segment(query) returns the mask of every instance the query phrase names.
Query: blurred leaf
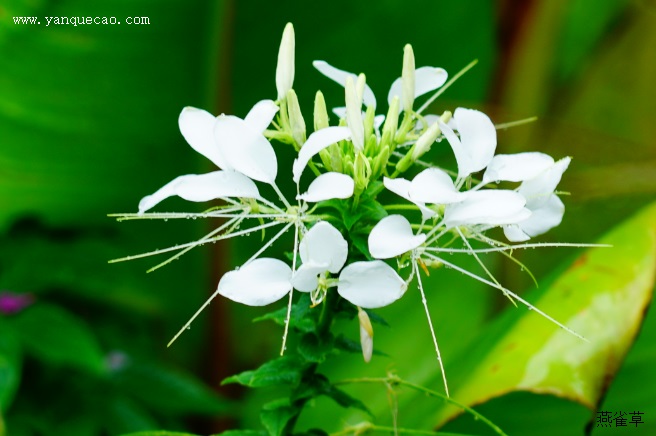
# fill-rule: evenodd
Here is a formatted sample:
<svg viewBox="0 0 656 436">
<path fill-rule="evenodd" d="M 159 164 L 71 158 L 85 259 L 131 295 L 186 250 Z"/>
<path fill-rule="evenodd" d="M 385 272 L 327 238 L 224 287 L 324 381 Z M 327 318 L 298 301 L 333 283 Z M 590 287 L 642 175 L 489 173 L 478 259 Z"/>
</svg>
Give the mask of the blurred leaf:
<svg viewBox="0 0 656 436">
<path fill-rule="evenodd" d="M 175 122 L 184 105 L 207 106 L 212 97 L 203 95 L 205 81 L 213 76 L 212 68 L 203 68 L 215 63 L 214 38 L 208 37 L 210 27 L 217 19 L 213 10 L 220 1 L 206 2 L 198 0 L 155 8 L 151 0 L 120 2 L 101 1 L 90 5 L 80 0 L 55 2 L 15 0 L 3 10 L 3 23 L 10 23 L 10 17 L 27 15 L 72 16 L 81 11 L 91 16 L 115 16 L 120 21 L 129 16 L 149 16 L 151 25 L 47 25 L 1 25 L 0 30 L 0 125 L 1 130 L 0 196 L 4 201 L 0 219 L 0 229 L 16 217 L 28 213 L 37 214 L 56 224 L 85 224 L 106 222 L 105 213 L 123 209 L 153 188 L 184 172 L 180 165 L 189 167 L 196 156 L 191 149 L 186 152 Z M 168 155 L 169 145 L 174 145 L 178 155 L 172 160 Z M 143 178 L 143 168 L 148 165 L 148 178 Z"/>
<path fill-rule="evenodd" d="M 299 399 L 311 399 L 323 395 L 331 399 L 344 408 L 355 408 L 366 412 L 369 416 L 373 417 L 371 411 L 359 400 L 351 396 L 334 386 L 324 375 L 318 374 L 313 374 L 311 379 L 304 382 L 298 389 L 293 392 L 292 399 L 295 401 Z"/>
<path fill-rule="evenodd" d="M 0 429 L 2 413 L 8 409 L 12 402 L 15 393 L 19 385 L 21 374 L 21 369 L 22 359 L 19 341 L 16 334 L 4 320 L 0 319 Z"/>
<path fill-rule="evenodd" d="M 612 245 L 612 248 L 592 248 L 585 251 L 536 301 L 536 306 L 587 338 L 590 342 L 584 342 L 549 322 L 537 314 L 513 309 L 485 335 L 478 344 L 462 356 L 458 366 L 451 373 L 452 386 L 456 387 L 452 397 L 465 405 L 475 405 L 514 391 L 550 394 L 579 403 L 593 412 L 637 335 L 650 300 L 656 271 L 656 204 L 652 204 L 613 230 L 598 242 Z M 453 407 L 444 407 L 437 416 L 437 423 L 441 424 L 461 413 Z M 547 429 L 552 434 L 572 434 L 571 422 L 554 422 L 554 427 Z M 507 411 L 503 409 L 497 412 L 502 414 Z"/>
<path fill-rule="evenodd" d="M 128 398 L 118 397 L 111 398 L 108 405 L 102 416 L 106 418 L 105 423 L 111 434 L 122 434 L 128 432 L 133 432 L 151 429 L 158 427 L 157 421 L 143 408 Z"/>
<path fill-rule="evenodd" d="M 291 385 L 295 385 L 299 383 L 304 366 L 298 357 L 294 356 L 284 356 L 267 362 L 255 370 L 243 372 L 225 379 L 221 384 L 237 383 L 250 387 L 259 387 L 284 384 Z"/>
<path fill-rule="evenodd" d="M 248 430 L 229 430 L 224 432 L 223 432 L 218 435 L 212 435 L 215 436 L 266 436 L 266 432 L 264 431 Z"/>
<path fill-rule="evenodd" d="M 51 364 L 73 366 L 97 374 L 104 372 L 104 357 L 99 345 L 87 326 L 81 319 L 60 307 L 45 303 L 36 303 L 11 319 L 12 323 L 27 351 L 39 359 Z"/>
<path fill-rule="evenodd" d="M 617 22 L 621 14 L 625 9 L 629 2 L 628 0 L 608 0 L 601 2 L 594 0 L 575 0 L 568 2 L 568 10 L 564 17 L 557 51 L 559 55 L 556 59 L 555 69 L 560 82 L 571 80 L 576 73 L 582 71 L 587 59 L 604 40 L 608 34 L 608 27 Z"/>
<path fill-rule="evenodd" d="M 198 436 L 190 433 L 173 432 L 165 431 L 144 431 L 142 432 L 132 433 L 121 435 L 124 436 Z"/>
<path fill-rule="evenodd" d="M 201 383 L 198 379 L 186 373 L 166 368 L 158 365 L 141 363 L 129 363 L 124 367 L 117 371 L 114 376 L 117 384 L 122 387 L 123 391 L 138 399 L 151 409 L 169 414 L 199 413 L 213 415 L 224 413 L 229 409 L 227 402 L 221 398 L 214 392 Z"/>
<path fill-rule="evenodd" d="M 290 327 L 306 333 L 315 331 L 316 327 L 315 322 L 313 317 L 309 316 L 311 300 L 308 293 L 302 293 L 300 297 L 296 303 L 292 305 L 290 320 Z M 283 307 L 283 308 L 256 318 L 252 322 L 258 322 L 266 320 L 270 320 L 284 327 L 287 316 L 287 307 Z"/>
<path fill-rule="evenodd" d="M 307 333 L 302 336 L 298 345 L 298 353 L 308 362 L 320 363 L 324 361 L 328 355 L 332 353 L 334 348 L 334 341 L 332 335 L 326 335 L 323 339 L 313 333 Z"/>
<path fill-rule="evenodd" d="M 265 404 L 262 408 L 260 415 L 262 423 L 267 430 L 270 436 L 279 436 L 285 434 L 286 427 L 290 420 L 296 416 L 299 412 L 299 408 L 296 406 L 291 404 L 288 398 L 284 398 Z"/>
</svg>

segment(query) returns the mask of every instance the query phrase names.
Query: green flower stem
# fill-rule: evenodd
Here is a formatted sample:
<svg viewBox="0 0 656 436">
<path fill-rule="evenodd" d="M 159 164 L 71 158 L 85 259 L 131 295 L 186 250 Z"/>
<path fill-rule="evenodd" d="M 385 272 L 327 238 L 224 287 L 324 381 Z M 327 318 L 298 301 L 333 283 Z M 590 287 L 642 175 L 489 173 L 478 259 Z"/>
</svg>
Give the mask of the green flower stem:
<svg viewBox="0 0 656 436">
<path fill-rule="evenodd" d="M 425 430 L 418 430 L 375 425 L 374 423 L 364 422 L 353 426 L 350 426 L 338 432 L 333 433 L 329 436 L 338 436 L 351 434 L 358 435 L 366 433 L 370 431 L 382 431 L 397 434 L 410 434 L 427 435 L 450 436 L 456 436 L 456 434 Z"/>
<path fill-rule="evenodd" d="M 412 204 L 395 204 L 391 205 L 383 205 L 384 210 L 409 210 L 416 211 L 420 209 L 416 206 L 417 205 Z"/>
<path fill-rule="evenodd" d="M 491 421 L 473 409 L 452 399 L 444 394 L 404 380 L 395 375 L 390 375 L 387 377 L 364 377 L 360 378 L 346 379 L 332 383 L 336 385 L 358 383 L 379 383 L 387 385 L 402 385 L 418 391 L 430 396 L 442 399 L 447 402 L 458 407 L 471 414 L 476 419 L 484 423 L 500 436 L 508 436 L 503 430 Z"/>
</svg>

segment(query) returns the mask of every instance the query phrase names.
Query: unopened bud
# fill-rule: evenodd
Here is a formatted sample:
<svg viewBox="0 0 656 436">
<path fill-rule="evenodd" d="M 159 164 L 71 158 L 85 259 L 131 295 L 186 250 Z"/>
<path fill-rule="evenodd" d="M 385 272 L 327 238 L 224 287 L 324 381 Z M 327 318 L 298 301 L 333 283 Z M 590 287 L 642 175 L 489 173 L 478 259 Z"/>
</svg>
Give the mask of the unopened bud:
<svg viewBox="0 0 656 436">
<path fill-rule="evenodd" d="M 375 109 L 373 106 L 369 106 L 366 111 L 363 124 L 364 128 L 364 137 L 367 138 L 373 134 L 375 117 Z"/>
<path fill-rule="evenodd" d="M 347 76 L 345 88 L 346 114 L 347 123 L 351 133 L 351 139 L 357 152 L 363 150 L 364 146 L 364 129 L 361 109 L 362 105 L 362 97 L 358 98 L 358 96 L 353 78 Z"/>
<path fill-rule="evenodd" d="M 403 108 L 406 113 L 411 113 L 415 96 L 415 64 L 414 53 L 411 45 L 407 44 L 404 48 L 404 53 L 402 73 L 402 90 Z"/>
<path fill-rule="evenodd" d="M 288 23 L 285 28 L 283 34 L 279 50 L 277 67 L 276 70 L 276 84 L 278 95 L 278 100 L 282 99 L 286 96 L 288 91 L 293 87 L 295 68 L 295 40 L 294 29 L 292 23 Z"/>
<path fill-rule="evenodd" d="M 314 130 L 315 132 L 329 126 L 329 118 L 324 97 L 321 91 L 317 91 L 315 98 L 314 111 Z"/>
<path fill-rule="evenodd" d="M 399 100 L 398 96 L 394 96 L 390 104 L 389 108 L 383 128 L 382 135 L 381 144 L 383 145 L 387 144 L 391 146 L 394 137 L 395 137 L 398 126 L 399 110 Z"/>
<path fill-rule="evenodd" d="M 371 165 L 367 157 L 362 153 L 358 153 L 355 157 L 353 165 L 354 180 L 355 184 L 355 193 L 361 193 L 367 188 L 372 172 Z"/>
<path fill-rule="evenodd" d="M 431 146 L 437 139 L 441 133 L 438 123 L 434 123 L 421 135 L 417 141 L 412 149 L 412 155 L 411 160 L 416 161 L 421 156 L 430 150 Z"/>
<path fill-rule="evenodd" d="M 358 307 L 358 315 L 360 331 L 360 337 L 362 350 L 364 361 L 368 363 L 371 359 L 373 352 L 373 328 L 367 313 L 365 311 Z"/>
<path fill-rule="evenodd" d="M 306 137 L 306 126 L 300 108 L 297 96 L 294 90 L 292 89 L 287 91 L 287 106 L 288 116 L 290 124 L 292 136 L 295 141 L 300 148 L 305 143 Z"/>
</svg>

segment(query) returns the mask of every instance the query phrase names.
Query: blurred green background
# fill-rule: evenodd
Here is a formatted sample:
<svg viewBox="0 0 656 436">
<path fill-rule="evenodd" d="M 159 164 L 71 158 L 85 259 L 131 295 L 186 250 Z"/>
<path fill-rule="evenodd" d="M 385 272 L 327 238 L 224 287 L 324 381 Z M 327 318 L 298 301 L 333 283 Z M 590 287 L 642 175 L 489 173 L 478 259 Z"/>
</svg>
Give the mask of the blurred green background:
<svg viewBox="0 0 656 436">
<path fill-rule="evenodd" d="M 417 1 L 352 2 L 115 0 L 90 3 L 79 0 L 0 0 L 0 291 L 32 296 L 32 305 L 17 313 L 0 315 L 0 427 L 9 435 L 108 435 L 162 428 L 208 434 L 232 426 L 258 427 L 259 405 L 271 392 L 248 393 L 237 389 L 218 390 L 220 379 L 276 356 L 282 331 L 250 320 L 265 312 L 218 299 L 169 350 L 165 344 L 215 287 L 222 270 L 233 268 L 253 252 L 254 239 L 197 249 L 173 264 L 147 275 L 156 258 L 111 265 L 106 260 L 192 240 L 212 229 L 210 222 L 114 222 L 107 213 L 136 211 L 138 200 L 180 174 L 207 172 L 212 167 L 186 144 L 177 127 L 177 116 L 184 105 L 243 116 L 257 100 L 276 97 L 274 78 L 279 39 L 285 24 L 293 21 L 296 33 L 296 92 L 308 119 L 316 89 L 323 90 L 329 107 L 342 105 L 343 90 L 317 73 L 310 64 L 317 58 L 349 71 L 363 72 L 381 101 L 392 81 L 400 75 L 403 44 L 412 43 L 418 65 L 443 66 L 452 75 L 475 58 L 480 62 L 433 105 L 435 113 L 461 106 L 482 109 L 498 124 L 537 115 L 538 122 L 499 133 L 499 153 L 539 150 L 556 157 L 574 157 L 559 189 L 567 192 L 565 222 L 540 241 L 592 242 L 656 197 L 656 85 L 656 2 L 647 0 Z M 376 347 L 390 354 L 365 365 L 357 355 L 333 358 L 329 372 L 336 379 L 365 374 L 379 376 L 392 367 L 404 377 L 438 386 L 439 377 L 419 297 L 410 295 L 380 312 L 393 327 L 376 329 Z M 431 275 L 429 302 L 448 370 L 458 366 L 467 347 L 508 304 L 499 295 L 449 270 Z M 553 397 L 516 393 L 485 404 L 483 410 L 512 434 L 582 434 L 591 412 Z M 613 412 L 643 410 L 645 425 L 629 429 L 632 434 L 656 434 L 656 378 L 653 374 L 656 321 L 652 313 L 600 409 Z M 146 16 L 150 25 L 42 25 L 14 24 L 14 16 Z M 437 425 L 432 399 L 399 395 L 399 417 L 404 427 Z M 578 254 L 574 249 L 549 249 L 518 255 L 540 280 Z M 320 400 L 301 420 L 334 431 L 354 417 Z M 493 258 L 496 274 L 511 290 L 531 289 L 531 279 L 512 263 Z M 390 421 L 388 399 L 380 386 L 358 389 L 382 422 Z M 159 210 L 200 211 L 204 206 L 171 199 Z M 486 430 L 459 418 L 451 428 L 475 434 Z M 280 149 L 280 174 L 288 173 L 293 157 L 291 150 Z M 430 157 L 438 161 L 448 156 L 447 149 L 436 149 Z M 618 429 L 591 428 L 593 435 L 610 433 Z"/>
</svg>

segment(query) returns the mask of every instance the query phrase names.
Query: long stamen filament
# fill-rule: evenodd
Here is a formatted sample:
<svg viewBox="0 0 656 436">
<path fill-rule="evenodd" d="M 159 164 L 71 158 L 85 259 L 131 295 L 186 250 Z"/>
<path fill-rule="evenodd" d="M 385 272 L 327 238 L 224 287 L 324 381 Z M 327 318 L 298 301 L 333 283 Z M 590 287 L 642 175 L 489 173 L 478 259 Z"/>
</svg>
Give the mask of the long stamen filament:
<svg viewBox="0 0 656 436">
<path fill-rule="evenodd" d="M 422 303 L 424 307 L 428 322 L 432 337 L 436 352 L 437 358 L 441 371 L 446 395 L 449 396 L 449 393 L 446 376 L 441 355 L 437 341 L 436 336 L 430 315 L 420 274 L 418 267 L 418 263 L 416 258 L 413 258 L 413 273 L 417 275 L 418 285 L 422 299 Z"/>
<path fill-rule="evenodd" d="M 574 336 L 586 342 L 590 342 L 587 339 L 559 322 L 516 294 L 509 290 L 498 286 L 492 282 L 481 277 L 467 270 L 445 260 L 444 259 L 426 252 L 425 255 L 433 260 L 440 262 L 449 267 L 450 267 L 483 283 L 506 292 L 515 299 L 523 304 L 531 310 L 536 312 L 545 318 Z"/>
<path fill-rule="evenodd" d="M 203 245 L 207 243 L 213 242 L 247 234 L 267 228 L 282 224 L 282 222 L 276 221 L 275 221 L 246 229 L 230 234 L 222 235 L 204 240 L 199 240 L 162 249 L 136 255 L 129 256 L 108 261 L 108 263 L 114 263 L 147 257 L 168 252 L 186 248 L 191 246 L 192 247 Z"/>
<path fill-rule="evenodd" d="M 286 342 L 288 334 L 290 321 L 291 317 L 291 312 L 293 301 L 293 286 L 292 286 L 289 293 L 289 298 L 286 317 L 285 321 L 285 325 L 282 342 L 280 354 L 282 357 L 286 348 Z M 295 273 L 296 269 L 296 261 L 298 250 L 299 228 L 298 222 L 295 227 L 294 246 L 293 252 L 292 267 L 292 278 Z"/>
</svg>

